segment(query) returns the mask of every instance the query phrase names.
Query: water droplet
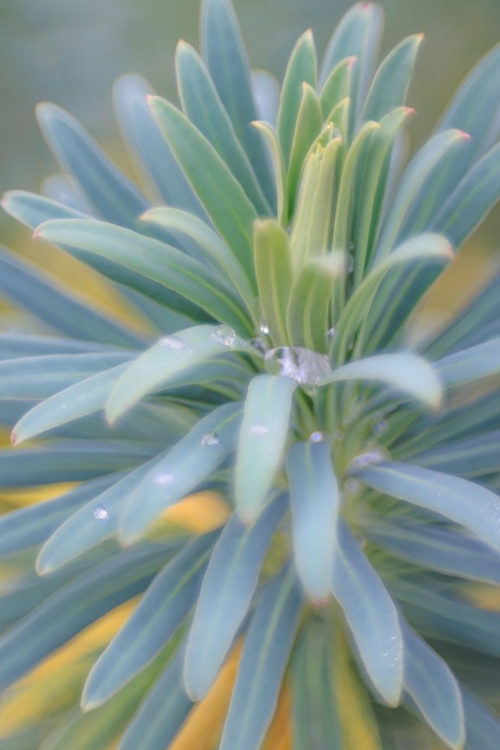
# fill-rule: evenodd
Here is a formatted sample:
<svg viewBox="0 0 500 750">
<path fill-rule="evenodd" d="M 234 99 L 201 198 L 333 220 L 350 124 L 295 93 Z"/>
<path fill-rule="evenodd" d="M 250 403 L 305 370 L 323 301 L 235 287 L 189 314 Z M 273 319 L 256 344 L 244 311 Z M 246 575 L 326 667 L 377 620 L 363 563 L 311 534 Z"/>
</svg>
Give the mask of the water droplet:
<svg viewBox="0 0 500 750">
<path fill-rule="evenodd" d="M 389 425 L 388 421 L 384 419 L 380 419 L 374 423 L 372 428 L 373 432 L 377 435 L 381 435 L 382 434 L 388 429 Z"/>
<path fill-rule="evenodd" d="M 153 481 L 156 485 L 160 486 L 164 486 L 172 482 L 173 480 L 173 474 L 161 473 L 155 476 Z"/>
<path fill-rule="evenodd" d="M 264 334 L 265 335 L 269 334 L 269 328 L 265 320 L 263 318 L 260 323 L 259 328 L 260 333 Z"/>
<path fill-rule="evenodd" d="M 317 385 L 321 379 L 327 375 L 330 371 L 330 363 L 327 356 L 302 347 L 278 347 L 267 352 L 265 356 L 266 369 L 273 374 L 278 374 L 296 381 L 298 383 L 311 386 Z"/>
<path fill-rule="evenodd" d="M 265 425 L 261 423 L 256 423 L 250 427 L 249 432 L 252 435 L 260 436 L 268 433 L 269 432 L 269 428 Z"/>
<path fill-rule="evenodd" d="M 339 128 L 334 128 L 332 132 L 332 139 L 339 138 L 341 139 L 342 138 L 342 134 Z"/>
<path fill-rule="evenodd" d="M 105 520 L 109 519 L 109 513 L 107 509 L 104 505 L 99 505 L 94 509 L 93 513 L 93 517 L 97 520 Z"/>
<path fill-rule="evenodd" d="M 348 273 L 352 273 L 354 269 L 354 259 L 350 254 L 347 259 L 347 271 Z"/>
<path fill-rule="evenodd" d="M 374 447 L 355 457 L 351 462 L 352 469 L 361 469 L 367 466 L 379 463 L 387 458 L 385 451 L 378 447 Z"/>
<path fill-rule="evenodd" d="M 327 332 L 327 337 L 330 342 L 335 336 L 336 334 L 336 329 L 335 327 L 331 327 Z"/>
<path fill-rule="evenodd" d="M 220 442 L 220 438 L 216 432 L 208 432 L 202 436 L 201 440 L 201 444 L 212 447 L 218 445 Z"/>
<path fill-rule="evenodd" d="M 181 339 L 177 336 L 173 335 L 163 337 L 158 341 L 159 345 L 167 349 L 174 350 L 179 350 L 187 348 L 187 344 Z"/>
<path fill-rule="evenodd" d="M 315 443 L 320 443 L 324 441 L 324 434 L 320 431 L 314 431 L 310 436 L 309 438 L 310 442 Z"/>
<path fill-rule="evenodd" d="M 230 326 L 224 325 L 218 325 L 212 332 L 212 338 L 216 341 L 224 346 L 230 346 L 234 344 L 236 339 L 236 335 L 234 330 Z"/>
</svg>

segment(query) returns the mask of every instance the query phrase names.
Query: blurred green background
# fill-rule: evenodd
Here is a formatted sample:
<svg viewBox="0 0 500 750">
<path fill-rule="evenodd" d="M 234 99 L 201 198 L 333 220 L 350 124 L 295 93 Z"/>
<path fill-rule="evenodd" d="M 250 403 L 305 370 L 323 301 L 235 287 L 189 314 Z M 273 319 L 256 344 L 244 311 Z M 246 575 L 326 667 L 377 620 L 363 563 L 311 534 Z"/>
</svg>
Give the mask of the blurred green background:
<svg viewBox="0 0 500 750">
<path fill-rule="evenodd" d="M 161 94 L 174 98 L 173 58 L 176 40 L 181 37 L 197 45 L 199 0 L 15 0 L 0 0 L 0 133 L 2 145 L 0 159 L 0 192 L 10 188 L 37 190 L 43 177 L 55 169 L 55 164 L 38 131 L 34 116 L 34 105 L 41 100 L 51 100 L 71 110 L 120 163 L 124 159 L 112 113 L 111 96 L 112 81 L 120 74 L 133 70 L 144 74 Z M 380 0 L 386 12 L 386 29 L 382 52 L 406 35 L 423 30 L 427 38 L 422 50 L 410 102 L 419 112 L 412 125 L 413 144 L 417 145 L 430 129 L 460 80 L 480 57 L 500 39 L 500 0 Z M 297 36 L 307 27 L 313 27 L 319 49 L 323 50 L 332 29 L 342 15 L 353 3 L 346 0 L 235 0 L 253 66 L 271 69 L 281 77 L 286 59 Z M 0 226 L 3 240 L 14 242 L 15 223 L 1 215 Z M 496 214 L 488 223 L 485 236 L 487 245 L 500 234 L 500 220 Z"/>
</svg>

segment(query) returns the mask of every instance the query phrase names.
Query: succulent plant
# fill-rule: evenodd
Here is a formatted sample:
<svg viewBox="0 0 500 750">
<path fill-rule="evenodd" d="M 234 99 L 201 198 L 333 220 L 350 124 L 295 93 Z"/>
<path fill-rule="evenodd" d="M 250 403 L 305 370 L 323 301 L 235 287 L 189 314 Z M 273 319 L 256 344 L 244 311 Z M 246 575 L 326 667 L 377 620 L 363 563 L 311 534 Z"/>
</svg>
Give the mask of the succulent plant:
<svg viewBox="0 0 500 750">
<path fill-rule="evenodd" d="M 7 581 L 1 598 L 0 683 L 4 689 L 1 747 L 58 749 L 239 750 L 384 750 L 439 747 L 493 750 L 499 742 L 500 615 L 477 596 L 482 584 L 500 584 L 500 325 L 498 321 L 500 278 L 496 273 L 454 318 L 424 329 L 415 323 L 431 287 L 500 196 L 500 47 L 484 58 L 461 86 L 428 142 L 408 158 L 405 101 L 421 36 L 406 38 L 376 67 L 382 10 L 367 2 L 352 7 L 334 32 L 319 69 L 312 34 L 306 31 L 291 54 L 281 90 L 270 74 L 250 71 L 237 22 L 228 0 L 203 0 L 201 54 L 182 42 L 175 57 L 181 110 L 154 94 L 144 79 L 132 74 L 118 80 L 114 94 L 118 120 L 145 183 L 144 193 L 113 165 L 70 114 L 44 103 L 38 111 L 41 128 L 65 175 L 50 181 L 50 197 L 13 190 L 3 198 L 4 210 L 105 277 L 127 306 L 130 327 L 54 281 L 40 269 L 5 249 L 0 254 L 1 295 L 39 320 L 37 334 L 0 334 L 0 422 L 12 429 L 12 447 L 0 451 L 0 485 L 3 489 L 53 487 L 53 498 L 4 514 L 0 520 L 0 552 Z M 20 702 L 27 717 L 23 727 L 9 721 Z"/>
</svg>

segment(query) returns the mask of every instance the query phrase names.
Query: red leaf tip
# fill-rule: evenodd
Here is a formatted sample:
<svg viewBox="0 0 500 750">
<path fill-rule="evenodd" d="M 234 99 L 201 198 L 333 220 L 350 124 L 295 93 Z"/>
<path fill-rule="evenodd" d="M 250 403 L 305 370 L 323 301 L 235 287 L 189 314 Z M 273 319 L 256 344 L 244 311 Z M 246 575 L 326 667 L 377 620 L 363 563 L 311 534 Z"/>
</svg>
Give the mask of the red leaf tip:
<svg viewBox="0 0 500 750">
<path fill-rule="evenodd" d="M 17 433 L 13 430 L 10 435 L 10 442 L 13 447 L 14 447 L 17 445 L 18 439 Z"/>
</svg>

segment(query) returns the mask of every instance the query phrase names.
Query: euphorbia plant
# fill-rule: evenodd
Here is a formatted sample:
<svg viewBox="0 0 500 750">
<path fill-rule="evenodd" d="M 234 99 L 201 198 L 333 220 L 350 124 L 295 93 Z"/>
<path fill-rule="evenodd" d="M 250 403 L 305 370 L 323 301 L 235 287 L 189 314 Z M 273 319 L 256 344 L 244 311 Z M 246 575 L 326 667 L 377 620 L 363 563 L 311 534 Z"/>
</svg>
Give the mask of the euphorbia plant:
<svg viewBox="0 0 500 750">
<path fill-rule="evenodd" d="M 47 707 L 45 721 L 5 739 L 19 747 L 103 749 L 119 738 L 120 750 L 295 748 L 301 750 L 450 747 L 484 750 L 498 747 L 500 722 L 494 711 L 499 686 L 500 614 L 478 605 L 471 582 L 500 583 L 499 415 L 500 399 L 499 277 L 495 276 L 454 320 L 416 337 L 412 323 L 433 284 L 500 195 L 500 49 L 483 58 L 461 87 L 429 140 L 409 159 L 405 147 L 406 97 L 421 36 L 408 37 L 376 67 L 382 11 L 368 2 L 353 6 L 335 31 L 319 66 L 311 32 L 304 33 L 293 50 L 279 95 L 267 73 L 251 75 L 237 23 L 228 0 L 203 0 L 202 56 L 182 42 L 175 58 L 181 109 L 154 95 L 142 77 L 127 75 L 115 85 L 115 106 L 122 130 L 145 180 L 144 193 L 115 168 L 72 116 L 53 105 L 40 105 L 39 123 L 63 170 L 61 200 L 14 191 L 4 197 L 4 210 L 103 275 L 149 331 L 140 335 L 58 286 L 40 270 L 5 250 L 0 257 L 2 294 L 46 324 L 40 335 L 0 334 L 1 423 L 12 427 L 13 448 L 0 452 L 0 486 L 9 488 L 78 483 L 54 499 L 7 514 L 0 520 L 0 551 L 14 576 L 1 600 L 0 683 L 7 688 L 100 618 L 140 593 L 144 595 L 110 643 L 74 660 L 87 672 L 79 709 L 68 700 Z M 215 507 L 218 515 L 199 532 L 170 512 L 195 493 L 197 515 Z M 44 670 L 17 686 L 21 694 L 44 686 Z M 17 696 L 11 690 L 3 701 L 6 713 Z"/>
</svg>

